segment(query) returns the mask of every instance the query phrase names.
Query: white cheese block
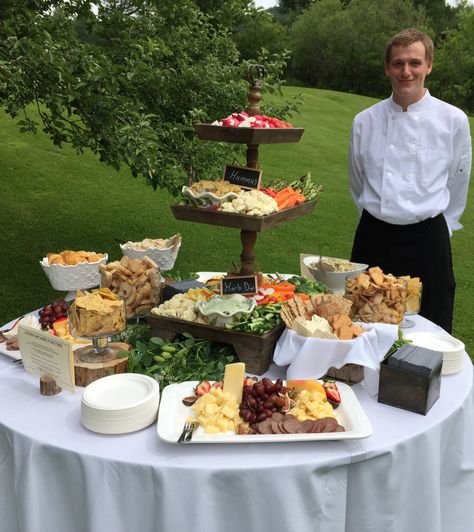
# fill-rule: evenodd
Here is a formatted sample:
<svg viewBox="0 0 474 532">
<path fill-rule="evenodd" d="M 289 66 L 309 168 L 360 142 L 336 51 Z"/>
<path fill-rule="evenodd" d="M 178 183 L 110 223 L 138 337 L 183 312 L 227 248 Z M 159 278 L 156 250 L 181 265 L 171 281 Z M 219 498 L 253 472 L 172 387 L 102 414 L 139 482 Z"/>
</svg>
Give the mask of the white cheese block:
<svg viewBox="0 0 474 532">
<path fill-rule="evenodd" d="M 293 329 L 295 333 L 302 336 L 320 338 L 333 339 L 337 339 L 337 336 L 332 331 L 332 327 L 326 319 L 316 315 L 313 315 L 309 321 L 303 317 L 296 318 L 293 324 Z"/>
<path fill-rule="evenodd" d="M 239 363 L 227 364 L 225 367 L 223 391 L 228 393 L 235 398 L 239 405 L 242 399 L 242 394 L 243 384 L 245 376 L 245 364 L 240 362 Z"/>
</svg>

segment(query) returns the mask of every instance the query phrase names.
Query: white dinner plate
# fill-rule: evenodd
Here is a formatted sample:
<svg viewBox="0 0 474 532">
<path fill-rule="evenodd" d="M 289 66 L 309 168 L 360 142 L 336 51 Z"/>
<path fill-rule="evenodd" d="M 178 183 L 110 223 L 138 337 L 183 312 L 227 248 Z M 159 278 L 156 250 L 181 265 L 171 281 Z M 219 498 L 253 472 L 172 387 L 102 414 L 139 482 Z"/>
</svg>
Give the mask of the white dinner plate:
<svg viewBox="0 0 474 532">
<path fill-rule="evenodd" d="M 97 380 L 88 385 L 84 390 L 82 400 L 88 407 L 98 410 L 110 410 L 115 411 L 135 409 L 140 408 L 159 394 L 159 383 L 154 379 L 145 375 L 130 373 L 125 373 L 107 376 Z"/>
<path fill-rule="evenodd" d="M 448 354 L 458 355 L 463 353 L 465 348 L 464 344 L 459 340 L 447 334 L 441 334 L 434 332 L 417 332 L 413 333 L 405 334 L 405 338 L 411 340 L 414 345 L 441 352 Z"/>
<path fill-rule="evenodd" d="M 337 382 L 341 397 L 341 404 L 335 411 L 339 423 L 345 427 L 345 432 L 298 434 L 275 434 L 237 435 L 233 433 L 213 434 L 205 434 L 203 428 L 198 426 L 190 443 L 266 443 L 337 440 L 366 438 L 372 434 L 372 426 L 353 391 L 347 384 Z M 193 395 L 193 389 L 198 384 L 197 380 L 168 385 L 162 392 L 157 428 L 159 438 L 170 443 L 177 443 L 185 422 L 189 416 L 193 415 L 192 407 L 186 407 L 182 402 L 182 398 Z"/>
</svg>

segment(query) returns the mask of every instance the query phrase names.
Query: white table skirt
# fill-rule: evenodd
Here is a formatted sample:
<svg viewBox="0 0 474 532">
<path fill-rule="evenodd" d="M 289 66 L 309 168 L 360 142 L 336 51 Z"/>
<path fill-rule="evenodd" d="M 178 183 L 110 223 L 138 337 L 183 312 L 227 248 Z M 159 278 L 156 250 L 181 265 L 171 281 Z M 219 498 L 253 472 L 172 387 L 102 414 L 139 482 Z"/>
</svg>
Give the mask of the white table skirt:
<svg viewBox="0 0 474 532">
<path fill-rule="evenodd" d="M 130 435 L 106 436 L 89 432 L 80 425 L 80 387 L 75 395 L 64 392 L 51 398 L 39 395 L 39 380 L 0 354 L 0 532 L 135 532 L 204 530 L 208 532 L 274 531 L 365 532 L 466 532 L 474 521 L 474 414 L 473 369 L 468 355 L 461 373 L 442 377 L 441 396 L 426 416 L 420 415 L 377 403 L 361 383 L 353 388 L 373 425 L 374 433 L 368 439 L 357 440 L 279 444 L 191 445 L 181 446 L 164 443 L 158 439 L 155 425 Z M 416 316 L 417 330 L 433 329 L 434 325 Z M 282 370 L 273 365 L 268 374 L 275 375 Z"/>
</svg>

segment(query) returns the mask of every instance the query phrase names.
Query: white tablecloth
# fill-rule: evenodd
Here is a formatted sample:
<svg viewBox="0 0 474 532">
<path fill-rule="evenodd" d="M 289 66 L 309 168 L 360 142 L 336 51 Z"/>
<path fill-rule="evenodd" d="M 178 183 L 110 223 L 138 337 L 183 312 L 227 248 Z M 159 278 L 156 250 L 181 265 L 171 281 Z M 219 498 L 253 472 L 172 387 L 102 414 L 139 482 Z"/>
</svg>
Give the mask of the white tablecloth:
<svg viewBox="0 0 474 532">
<path fill-rule="evenodd" d="M 107 436 L 89 432 L 80 425 L 80 387 L 75 395 L 65 392 L 53 397 L 40 396 L 38 379 L 0 354 L 0 532 L 156 532 L 202 530 L 209 532 L 274 531 L 367 532 L 465 532 L 472 529 L 474 518 L 474 417 L 473 368 L 467 355 L 461 373 L 442 377 L 441 396 L 426 416 L 379 404 L 360 383 L 354 389 L 374 428 L 373 436 L 363 440 L 277 444 L 193 445 L 181 446 L 164 443 L 158 439 L 155 425 L 131 435 Z M 426 330 L 434 326 L 417 317 L 417 330 Z M 269 373 L 275 375 L 281 370 L 274 365 Z"/>
</svg>

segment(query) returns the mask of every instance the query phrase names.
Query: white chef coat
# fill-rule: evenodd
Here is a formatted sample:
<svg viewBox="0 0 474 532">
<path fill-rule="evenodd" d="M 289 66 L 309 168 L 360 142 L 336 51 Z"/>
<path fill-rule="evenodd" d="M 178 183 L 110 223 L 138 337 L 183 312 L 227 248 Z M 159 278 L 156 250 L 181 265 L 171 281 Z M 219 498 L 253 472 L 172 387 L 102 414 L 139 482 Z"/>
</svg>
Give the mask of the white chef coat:
<svg viewBox="0 0 474 532">
<path fill-rule="evenodd" d="M 391 224 L 402 225 L 415 223 L 444 213 L 450 233 L 463 227 L 458 221 L 465 208 L 471 168 L 471 142 L 468 118 L 463 111 L 430 95 L 427 89 L 421 100 L 409 106 L 406 112 L 390 97 L 361 112 L 355 117 L 351 131 L 349 155 L 349 185 L 353 200 L 360 213 L 364 209 L 377 218 Z"/>
</svg>

